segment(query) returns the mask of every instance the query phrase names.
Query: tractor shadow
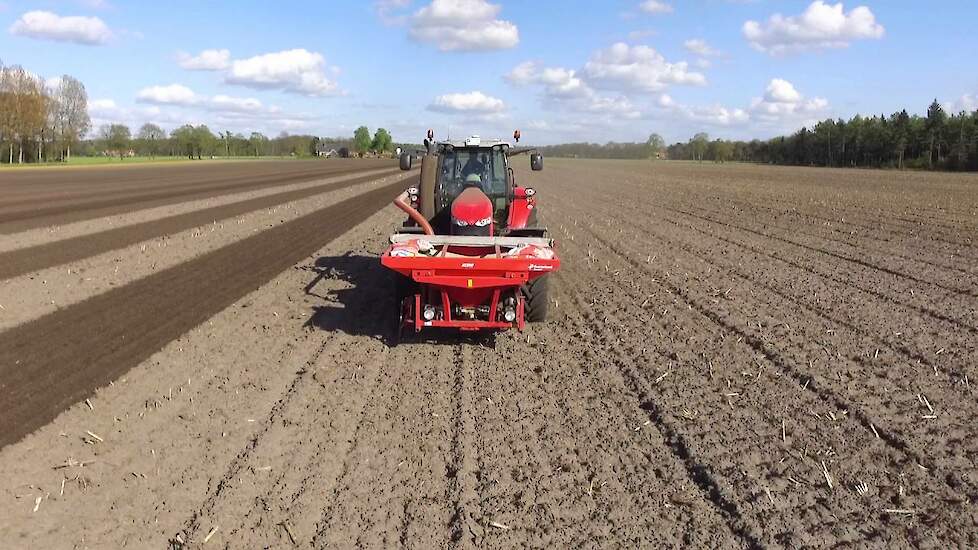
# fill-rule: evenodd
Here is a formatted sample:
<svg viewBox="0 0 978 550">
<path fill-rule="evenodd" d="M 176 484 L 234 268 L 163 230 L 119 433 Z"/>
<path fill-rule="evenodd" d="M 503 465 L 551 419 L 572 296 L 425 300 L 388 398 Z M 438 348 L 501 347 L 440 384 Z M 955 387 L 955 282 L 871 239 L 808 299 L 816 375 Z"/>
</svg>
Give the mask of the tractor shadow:
<svg viewBox="0 0 978 550">
<path fill-rule="evenodd" d="M 312 314 L 304 326 L 331 332 L 337 331 L 352 335 L 369 337 L 383 342 L 389 346 L 415 344 L 454 345 L 464 343 L 494 346 L 496 333 L 462 333 L 450 330 L 430 330 L 417 334 L 406 330 L 398 341 L 395 328 L 394 280 L 393 273 L 381 265 L 378 257 L 348 253 L 340 256 L 328 256 L 316 258 L 314 265 L 299 268 L 314 274 L 304 288 L 305 295 L 313 301 Z M 346 284 L 335 285 L 335 280 Z"/>
</svg>

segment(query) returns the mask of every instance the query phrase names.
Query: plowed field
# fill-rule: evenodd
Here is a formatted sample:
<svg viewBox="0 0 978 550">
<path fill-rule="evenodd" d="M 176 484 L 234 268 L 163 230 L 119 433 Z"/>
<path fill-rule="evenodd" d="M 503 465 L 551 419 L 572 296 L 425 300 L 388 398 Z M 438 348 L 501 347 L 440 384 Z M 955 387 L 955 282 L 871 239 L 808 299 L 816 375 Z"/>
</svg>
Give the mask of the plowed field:
<svg viewBox="0 0 978 550">
<path fill-rule="evenodd" d="M 441 334 L 389 347 L 390 280 L 377 259 L 401 214 L 388 201 L 416 177 L 380 164 L 346 164 L 343 171 L 286 177 L 257 174 L 242 188 L 208 184 L 207 194 L 188 194 L 185 174 L 152 173 L 160 184 L 108 186 L 63 212 L 41 206 L 23 181 L 0 183 L 21 192 L 0 242 L 0 545 L 16 548 L 265 548 L 763 547 L 947 548 L 978 547 L 978 405 L 974 383 L 978 345 L 978 183 L 974 176 L 728 165 L 548 159 L 544 173 L 517 170 L 517 179 L 538 189 L 540 220 L 557 240 L 563 268 L 551 280 L 551 319 L 523 331 L 476 337 Z M 68 193 L 53 181 L 50 193 Z"/>
</svg>

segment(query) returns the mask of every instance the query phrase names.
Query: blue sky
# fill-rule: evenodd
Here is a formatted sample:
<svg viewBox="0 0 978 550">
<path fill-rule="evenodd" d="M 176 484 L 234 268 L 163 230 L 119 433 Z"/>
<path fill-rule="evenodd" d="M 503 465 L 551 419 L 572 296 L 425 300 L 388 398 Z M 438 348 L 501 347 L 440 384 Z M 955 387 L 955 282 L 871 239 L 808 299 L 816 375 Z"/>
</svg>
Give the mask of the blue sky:
<svg viewBox="0 0 978 550">
<path fill-rule="evenodd" d="M 442 138 L 447 134 L 509 135 L 518 126 L 529 143 L 642 140 L 655 131 L 672 143 L 700 131 L 723 137 L 770 137 L 822 118 L 908 109 L 921 113 L 935 96 L 950 109 L 978 109 L 978 41 L 975 37 L 978 3 L 966 0 L 925 3 L 896 0 L 859 2 L 747 0 L 616 0 L 602 1 L 408 0 L 303 2 L 297 3 L 195 1 L 140 2 L 119 0 L 0 0 L 0 61 L 19 64 L 46 79 L 69 73 L 86 83 L 94 123 L 123 122 L 135 127 L 148 120 L 169 129 L 186 122 L 207 124 L 214 130 L 280 132 L 349 135 L 359 124 L 390 129 L 397 140 L 418 141 L 429 126 Z"/>
</svg>

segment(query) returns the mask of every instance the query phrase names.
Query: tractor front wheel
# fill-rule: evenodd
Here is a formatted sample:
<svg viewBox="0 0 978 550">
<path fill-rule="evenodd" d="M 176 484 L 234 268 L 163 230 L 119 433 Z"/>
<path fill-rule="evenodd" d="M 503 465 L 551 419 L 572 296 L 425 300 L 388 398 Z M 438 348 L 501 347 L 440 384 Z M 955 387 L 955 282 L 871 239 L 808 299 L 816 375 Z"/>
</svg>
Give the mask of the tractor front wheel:
<svg viewBox="0 0 978 550">
<path fill-rule="evenodd" d="M 537 278 L 529 282 L 521 288 L 524 300 L 524 317 L 527 322 L 542 322 L 546 320 L 549 306 L 548 295 L 549 277 L 545 275 Z"/>
</svg>

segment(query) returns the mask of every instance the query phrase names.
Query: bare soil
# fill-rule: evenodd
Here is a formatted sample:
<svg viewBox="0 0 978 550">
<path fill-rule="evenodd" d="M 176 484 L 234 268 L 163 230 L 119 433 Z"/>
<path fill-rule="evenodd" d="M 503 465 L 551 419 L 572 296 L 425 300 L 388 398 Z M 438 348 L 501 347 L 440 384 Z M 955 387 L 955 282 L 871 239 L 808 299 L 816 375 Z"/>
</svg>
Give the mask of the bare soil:
<svg viewBox="0 0 978 550">
<path fill-rule="evenodd" d="M 472 337 L 440 334 L 389 347 L 390 279 L 376 260 L 400 212 L 383 206 L 406 182 L 376 186 L 311 213 L 286 213 L 281 223 L 0 333 L 0 539 L 16 547 L 278 547 L 456 548 L 569 547 L 782 547 L 941 548 L 978 546 L 978 457 L 974 360 L 978 353 L 978 186 L 975 176 L 703 164 L 550 160 L 544 173 L 518 172 L 519 181 L 538 187 L 542 220 L 558 240 L 563 266 L 552 285 L 551 319 L 524 332 Z"/>
<path fill-rule="evenodd" d="M 314 160 L 202 162 L 198 164 L 112 166 L 57 170 L 37 170 L 0 173 L 0 234 L 17 232 L 33 228 L 57 225 L 145 208 L 153 207 L 254 189 L 285 185 L 346 173 L 394 166 L 391 161 L 380 159 L 331 159 L 326 161 Z"/>
</svg>

